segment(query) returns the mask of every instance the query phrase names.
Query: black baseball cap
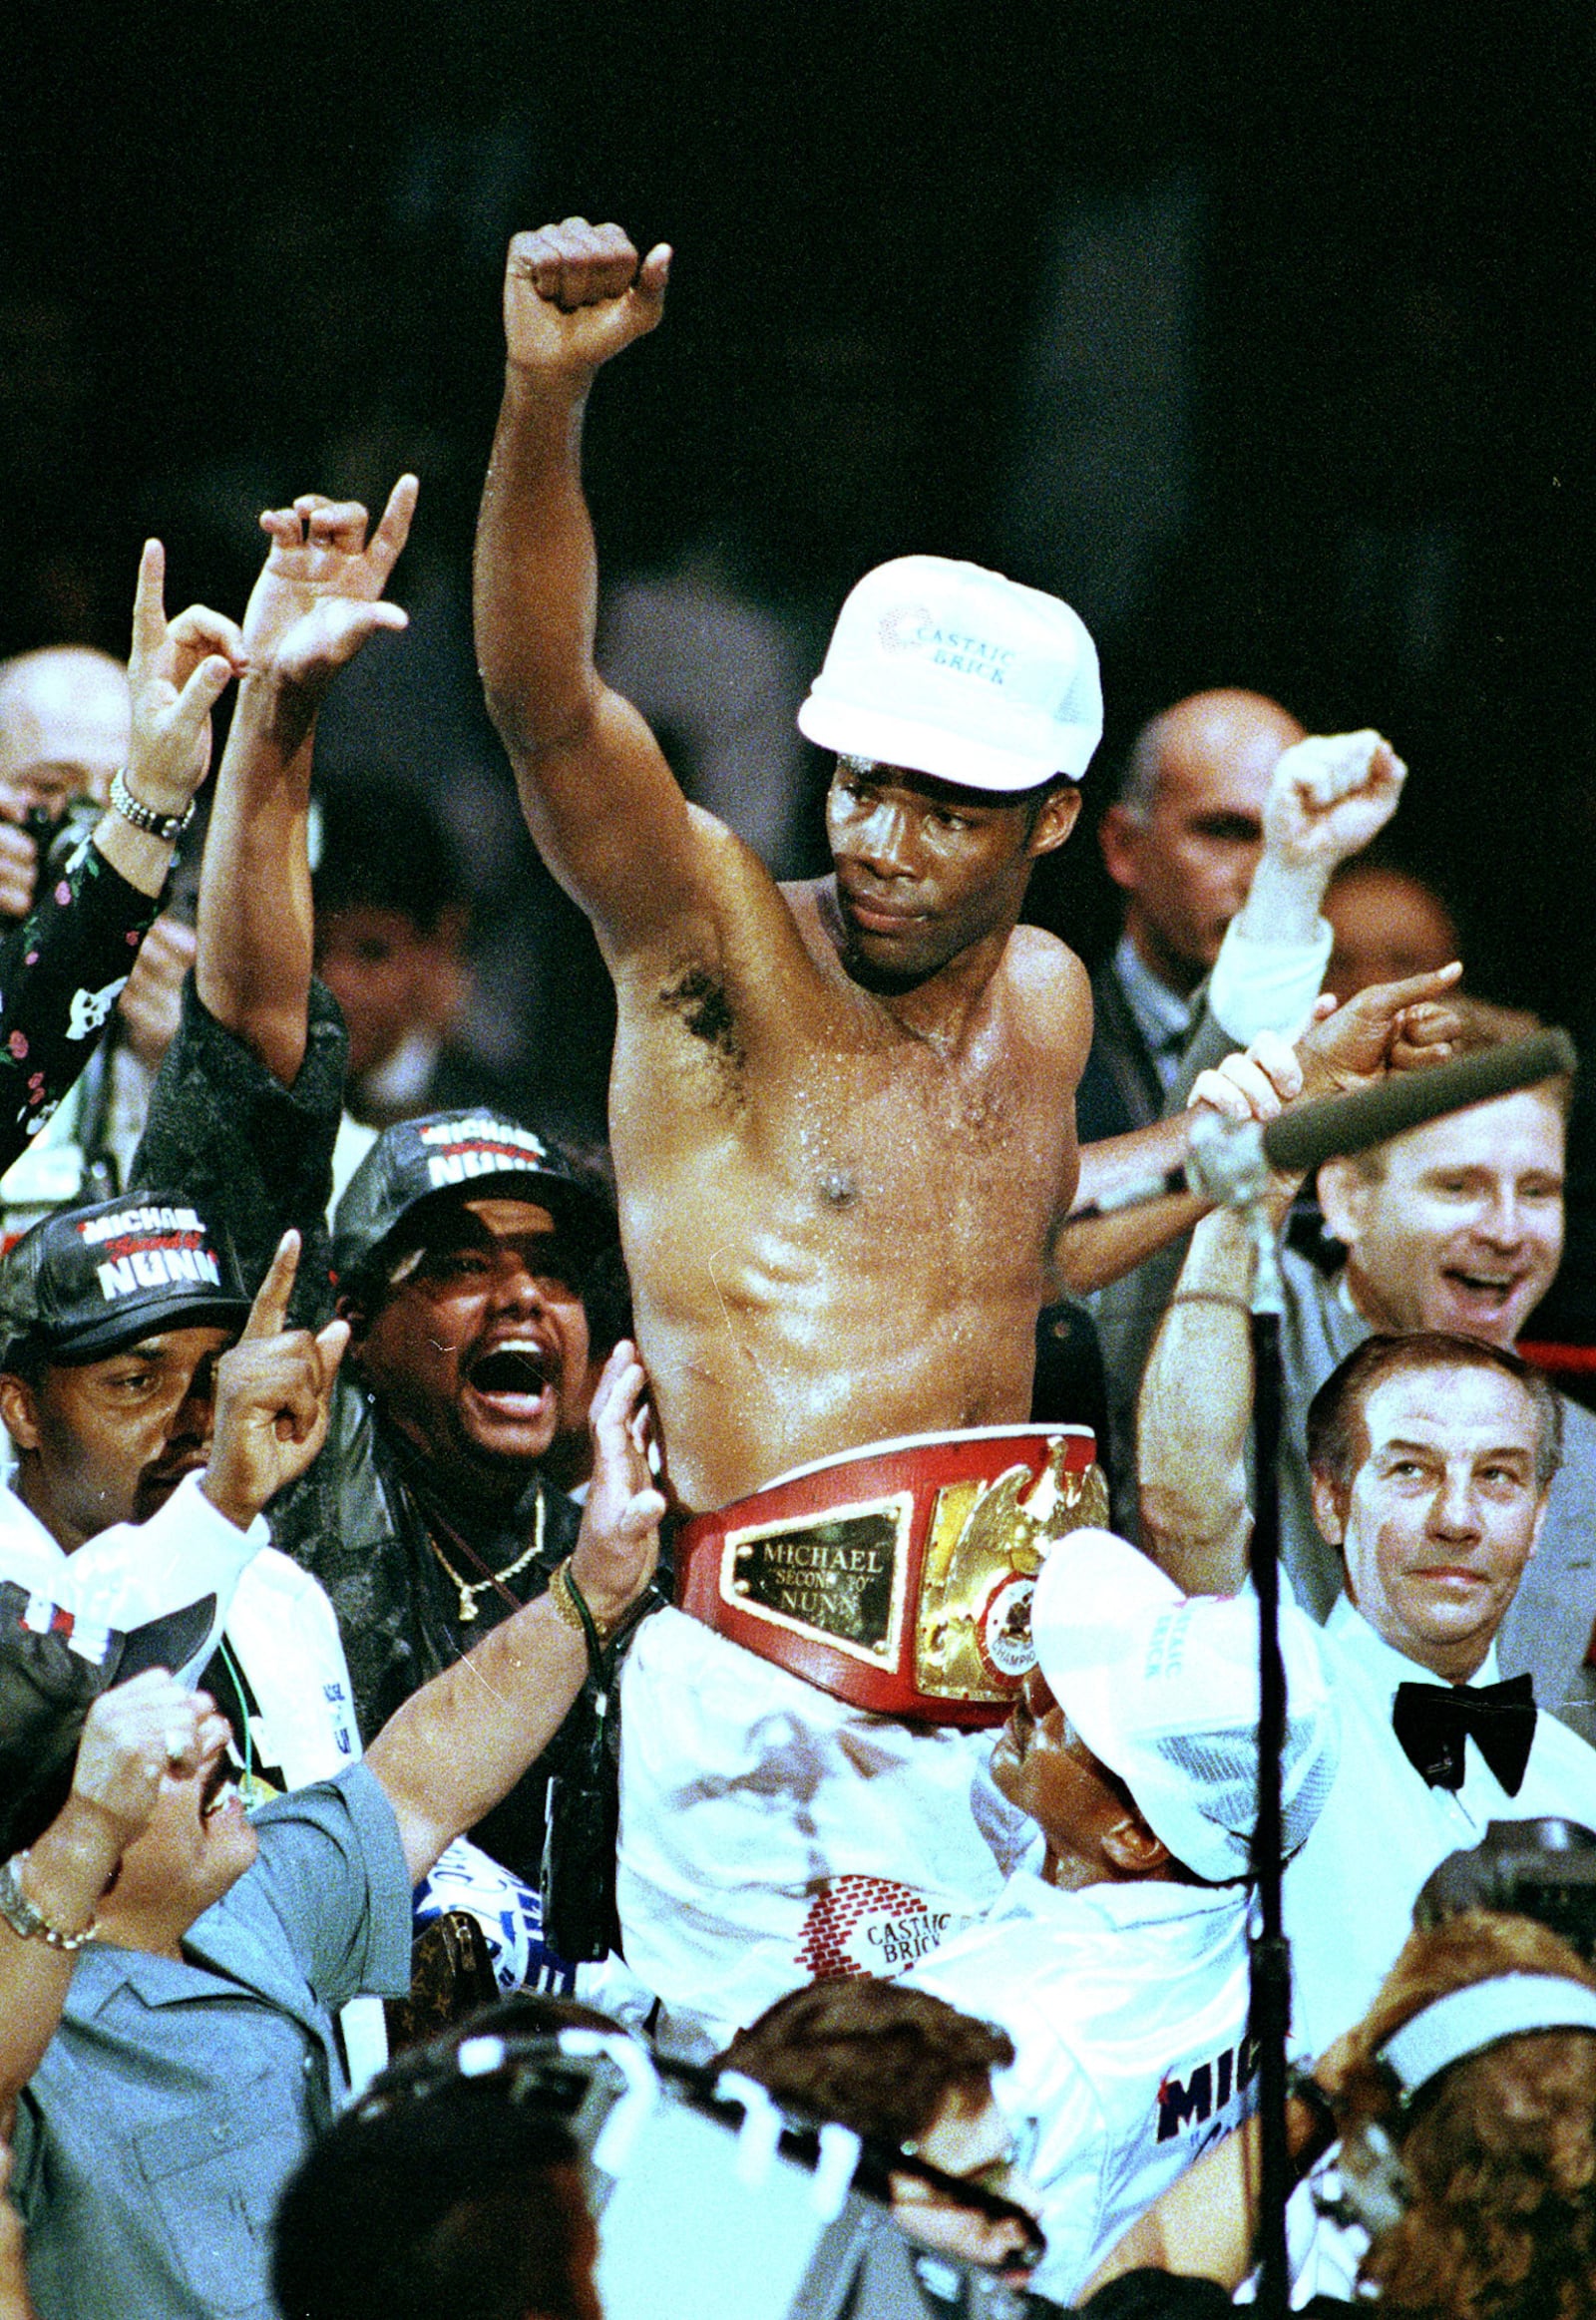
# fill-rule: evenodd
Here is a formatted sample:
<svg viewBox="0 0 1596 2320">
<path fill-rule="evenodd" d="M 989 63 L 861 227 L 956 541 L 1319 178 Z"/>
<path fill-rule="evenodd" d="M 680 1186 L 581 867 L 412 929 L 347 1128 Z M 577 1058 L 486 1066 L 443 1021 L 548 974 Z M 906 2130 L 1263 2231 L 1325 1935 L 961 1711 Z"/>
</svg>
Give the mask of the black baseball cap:
<svg viewBox="0 0 1596 2320">
<path fill-rule="evenodd" d="M 561 1233 L 571 1236 L 584 1260 L 617 1237 L 613 1203 L 599 1172 L 527 1127 L 494 1112 L 464 1108 L 398 1123 L 383 1132 L 351 1177 L 334 1213 L 332 1263 L 340 1282 L 358 1273 L 422 1202 L 450 1192 L 461 1198 L 492 1194 L 529 1201 L 547 1209 Z"/>
<path fill-rule="evenodd" d="M 53 1214 L 30 1229 L 0 1261 L 0 1368 L 41 1360 L 71 1364 L 99 1359 L 169 1329 L 207 1322 L 241 1329 L 251 1305 L 227 1234 L 179 1194 L 134 1192 L 119 1199 Z"/>
<path fill-rule="evenodd" d="M 155 1667 L 191 1672 L 213 1643 L 218 1627 L 216 1597 L 212 1594 L 167 1612 L 127 1633 L 97 1625 L 10 1580 L 0 1580 L 0 1857 L 31 1843 L 51 1823 L 67 1798 L 84 1719 L 101 1693 Z"/>
</svg>

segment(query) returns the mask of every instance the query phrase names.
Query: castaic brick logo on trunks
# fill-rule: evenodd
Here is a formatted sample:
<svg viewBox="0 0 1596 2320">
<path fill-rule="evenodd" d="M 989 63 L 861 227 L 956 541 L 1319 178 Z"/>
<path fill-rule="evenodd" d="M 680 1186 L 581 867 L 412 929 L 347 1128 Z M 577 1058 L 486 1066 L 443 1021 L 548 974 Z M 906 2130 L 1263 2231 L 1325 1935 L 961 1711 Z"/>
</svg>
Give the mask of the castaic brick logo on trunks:
<svg viewBox="0 0 1596 2320">
<path fill-rule="evenodd" d="M 448 1188 L 478 1177 L 503 1173 L 508 1169 L 544 1169 L 548 1161 L 547 1147 L 535 1134 L 491 1116 L 425 1126 L 419 1131 L 422 1143 L 428 1147 L 427 1160 L 429 1179 L 434 1188 Z"/>
<path fill-rule="evenodd" d="M 890 1978 L 908 1968 L 972 1922 L 970 1918 L 929 1902 L 926 1894 L 894 1879 L 869 1874 L 846 1873 L 820 1882 L 803 1923 L 794 1962 L 814 1980 L 861 1976 Z"/>
<path fill-rule="evenodd" d="M 139 1292 L 171 1286 L 221 1287 L 219 1259 L 208 1245 L 208 1230 L 193 1207 L 139 1205 L 87 1220 L 77 1227 L 85 1242 L 102 1250 L 97 1276 L 103 1298 L 109 1303 Z"/>
</svg>

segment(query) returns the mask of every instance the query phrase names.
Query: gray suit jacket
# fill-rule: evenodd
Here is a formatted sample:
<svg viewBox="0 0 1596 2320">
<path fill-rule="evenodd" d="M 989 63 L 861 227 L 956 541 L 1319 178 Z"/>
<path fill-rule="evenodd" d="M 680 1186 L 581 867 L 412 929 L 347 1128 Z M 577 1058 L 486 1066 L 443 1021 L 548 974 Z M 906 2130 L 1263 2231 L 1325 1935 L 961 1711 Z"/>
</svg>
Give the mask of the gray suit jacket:
<svg viewBox="0 0 1596 2320">
<path fill-rule="evenodd" d="M 1114 1528 L 1133 1542 L 1139 1538 L 1135 1477 L 1135 1420 L 1140 1384 L 1154 1334 L 1174 1288 L 1189 1242 L 1184 1236 L 1146 1260 L 1123 1279 L 1094 1294 L 1089 1302 L 1098 1333 L 1104 1367 L 1108 1421 L 1107 1452 Z M 1177 1078 L 1163 1107 L 1168 1115 L 1181 1111 L 1198 1073 L 1217 1064 L 1237 1046 L 1212 1016 L 1203 996 Z"/>
</svg>

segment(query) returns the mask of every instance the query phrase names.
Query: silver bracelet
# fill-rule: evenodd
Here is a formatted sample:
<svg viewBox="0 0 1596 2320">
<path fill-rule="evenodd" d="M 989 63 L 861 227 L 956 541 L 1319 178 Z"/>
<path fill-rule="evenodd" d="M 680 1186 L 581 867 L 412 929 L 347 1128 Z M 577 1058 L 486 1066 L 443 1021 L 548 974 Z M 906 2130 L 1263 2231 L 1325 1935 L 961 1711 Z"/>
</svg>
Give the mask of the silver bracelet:
<svg viewBox="0 0 1596 2320">
<path fill-rule="evenodd" d="M 109 800 L 111 807 L 133 827 L 166 843 L 174 842 L 190 824 L 196 809 L 193 797 L 182 814 L 162 814 L 134 795 L 127 783 L 124 770 L 119 770 L 113 777 Z"/>
<path fill-rule="evenodd" d="M 98 1922 L 94 1915 L 80 1931 L 69 1933 L 54 1925 L 25 1894 L 21 1879 L 31 1854 L 23 1849 L 0 1864 L 0 1915 L 18 1936 L 24 1939 L 37 1938 L 48 1947 L 61 1952 L 75 1952 L 94 1939 L 98 1931 Z"/>
</svg>

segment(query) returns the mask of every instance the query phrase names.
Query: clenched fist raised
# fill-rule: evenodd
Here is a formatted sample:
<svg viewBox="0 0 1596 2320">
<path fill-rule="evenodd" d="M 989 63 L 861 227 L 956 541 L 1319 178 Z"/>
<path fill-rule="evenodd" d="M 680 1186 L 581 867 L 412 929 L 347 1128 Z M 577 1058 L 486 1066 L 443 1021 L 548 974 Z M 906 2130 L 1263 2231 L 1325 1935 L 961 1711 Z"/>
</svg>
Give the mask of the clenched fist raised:
<svg viewBox="0 0 1596 2320">
<path fill-rule="evenodd" d="M 660 318 L 671 256 L 668 244 L 656 244 L 643 259 L 623 229 L 612 223 L 596 225 L 577 217 L 514 236 L 508 256 L 503 297 L 507 348 L 511 363 L 550 374 L 587 375 L 652 328 Z"/>
</svg>

